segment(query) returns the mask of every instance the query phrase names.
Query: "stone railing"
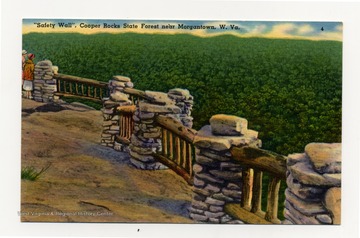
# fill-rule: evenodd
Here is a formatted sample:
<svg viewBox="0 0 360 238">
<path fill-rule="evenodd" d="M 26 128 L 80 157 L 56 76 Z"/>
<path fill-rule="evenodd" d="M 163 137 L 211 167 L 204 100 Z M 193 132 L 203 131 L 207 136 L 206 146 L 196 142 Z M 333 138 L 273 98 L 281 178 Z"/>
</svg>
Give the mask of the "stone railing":
<svg viewBox="0 0 360 238">
<path fill-rule="evenodd" d="M 137 168 L 144 169 L 163 169 L 167 167 L 157 161 L 154 156 L 162 151 L 162 127 L 155 119 L 160 116 L 170 117 L 179 122 L 182 126 L 191 127 L 193 118 L 191 116 L 191 112 L 193 103 L 193 99 L 188 90 L 180 89 L 173 89 L 166 93 L 133 89 L 133 85 L 130 78 L 119 76 L 115 76 L 109 82 L 110 97 L 104 100 L 102 110 L 104 119 L 101 143 L 106 146 L 112 147 L 117 150 L 124 150 L 129 152 L 131 156 L 130 162 Z M 130 105 L 134 105 L 134 109 L 131 122 L 129 122 L 130 115 L 128 110 Z M 132 132 L 131 136 L 125 133 L 129 138 L 124 138 L 122 131 L 128 132 Z"/>
<path fill-rule="evenodd" d="M 51 61 L 47 60 L 38 62 L 35 66 L 34 73 L 34 82 L 33 80 L 34 88 L 33 95 L 35 101 L 42 102 L 50 102 L 58 100 L 60 96 L 73 97 L 79 97 L 97 101 L 101 101 L 104 97 L 108 96 L 108 88 L 107 83 L 101 82 L 96 80 L 83 78 L 69 75 L 58 74 L 58 66 L 53 66 Z"/>
<path fill-rule="evenodd" d="M 232 148 L 254 148 L 254 152 L 261 147 L 261 140 L 257 139 L 258 133 L 247 128 L 247 119 L 226 115 L 215 115 L 210 120 L 210 125 L 205 126 L 198 132 L 191 130 L 191 140 L 185 137 L 185 141 L 195 147 L 195 153 L 191 152 L 181 153 L 180 148 L 187 148 L 191 146 L 180 141 L 175 152 L 181 154 L 179 161 L 189 161 L 187 157 L 195 154 L 195 163 L 190 162 L 183 166 L 189 184 L 193 184 L 193 199 L 190 209 L 190 217 L 199 223 L 241 223 L 245 222 L 227 210 L 228 204 L 241 204 L 242 208 L 251 210 L 256 215 L 263 216 L 259 199 L 259 192 L 253 184 L 261 184 L 256 169 L 252 172 L 248 167 L 241 164 L 232 154 Z M 166 142 L 163 137 L 164 125 L 160 125 L 157 118 L 164 117 L 171 118 L 179 123 L 190 130 L 192 123 L 191 111 L 193 104 L 193 99 L 188 90 L 180 89 L 173 89 L 166 93 L 135 90 L 130 78 L 122 76 L 115 76 L 108 82 L 109 97 L 103 98 L 103 129 L 101 137 L 101 144 L 115 149 L 129 152 L 131 156 L 131 162 L 136 168 L 153 170 L 168 168 L 158 161 L 156 154 L 168 154 L 162 144 Z M 286 157 L 286 166 L 285 175 L 286 181 L 284 218 L 281 224 L 340 224 L 341 204 L 341 144 L 311 143 L 305 147 L 305 153 L 299 154 L 292 154 Z M 49 60 L 38 62 L 35 68 L 34 91 L 34 100 L 44 102 L 56 101 L 57 81 L 55 75 L 57 70 Z M 134 114 L 121 120 L 122 112 Z M 275 180 L 275 186 L 279 187 L 279 181 Z M 271 209 L 275 212 L 274 203 Z M 134 121 L 129 123 L 129 117 Z M 181 147 L 179 144 L 187 145 Z"/>
<path fill-rule="evenodd" d="M 267 223 L 260 219 L 256 219 L 255 214 L 259 218 L 264 218 L 272 223 L 278 223 L 275 217 L 268 217 L 258 208 L 254 209 L 254 205 L 259 204 L 259 190 L 254 189 L 256 181 L 255 176 L 248 170 L 249 166 L 243 167 L 239 161 L 232 156 L 233 148 L 253 148 L 254 154 L 243 153 L 242 156 L 248 156 L 248 159 L 262 157 L 256 148 L 261 147 L 261 142 L 257 137 L 257 132 L 248 130 L 246 120 L 238 117 L 217 115 L 210 120 L 210 126 L 203 127 L 198 133 L 194 140 L 196 148 L 196 162 L 193 167 L 194 173 L 194 195 L 190 212 L 191 218 L 202 223 L 245 223 L 249 218 L 256 223 Z M 305 154 L 293 154 L 286 157 L 286 167 L 276 165 L 276 161 L 272 164 L 263 164 L 262 168 L 273 167 L 274 176 L 280 179 L 286 178 L 285 207 L 283 212 L 285 219 L 279 223 L 286 224 L 340 224 L 341 196 L 341 144 L 312 143 L 305 146 Z M 245 209 L 236 209 L 242 213 L 234 215 L 233 210 L 226 209 L 235 202 Z M 276 213 L 277 205 L 273 203 L 269 212 Z M 278 192 L 281 180 L 275 179 Z M 246 208 L 255 215 L 245 214 Z M 272 203 L 269 199 L 273 196 L 268 194 L 268 206 Z M 252 187 L 252 191 L 243 186 Z M 269 189 L 273 186 L 270 181 Z M 285 171 L 280 173 L 275 170 Z M 278 161 L 283 161 L 280 157 Z M 270 209 L 266 209 L 267 214 Z M 247 219 L 237 219 L 241 217 Z"/>
</svg>

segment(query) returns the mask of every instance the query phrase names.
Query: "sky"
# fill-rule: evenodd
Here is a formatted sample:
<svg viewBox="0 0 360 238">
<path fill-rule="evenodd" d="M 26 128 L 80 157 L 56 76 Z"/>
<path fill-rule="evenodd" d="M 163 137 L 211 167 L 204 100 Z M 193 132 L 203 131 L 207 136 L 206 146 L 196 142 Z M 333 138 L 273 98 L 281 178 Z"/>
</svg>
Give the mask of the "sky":
<svg viewBox="0 0 360 238">
<path fill-rule="evenodd" d="M 296 22 L 274 21 L 210 21 L 158 20 L 139 20 L 79 19 L 23 19 L 23 34 L 27 34 L 33 32 L 48 33 L 73 32 L 85 34 L 108 33 L 124 33 L 129 32 L 147 34 L 172 34 L 185 33 L 195 35 L 201 37 L 209 37 L 227 34 L 233 35 L 239 37 L 258 37 L 267 38 L 290 39 L 327 40 L 342 41 L 342 22 Z M 68 27 L 61 27 L 62 24 L 67 24 Z"/>
</svg>

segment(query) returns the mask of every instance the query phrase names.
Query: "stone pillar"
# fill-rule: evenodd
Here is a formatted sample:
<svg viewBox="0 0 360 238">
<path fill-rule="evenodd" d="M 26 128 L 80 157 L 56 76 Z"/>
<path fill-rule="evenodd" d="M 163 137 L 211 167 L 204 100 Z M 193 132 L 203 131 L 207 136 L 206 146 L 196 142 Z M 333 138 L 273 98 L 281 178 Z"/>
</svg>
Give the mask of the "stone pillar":
<svg viewBox="0 0 360 238">
<path fill-rule="evenodd" d="M 140 101 L 133 118 L 135 123 L 134 130 L 129 148 L 131 157 L 130 161 L 136 168 L 149 170 L 166 169 L 167 167 L 156 161 L 152 154 L 153 153 L 161 150 L 161 128 L 155 124 L 155 117 L 158 115 L 162 115 L 171 116 L 175 118 L 178 118 L 182 111 L 179 107 L 175 105 L 175 101 L 168 97 L 168 94 L 159 92 L 145 91 L 146 97 L 150 100 Z"/>
<path fill-rule="evenodd" d="M 108 85 L 110 94 L 110 98 L 103 98 L 103 107 L 101 110 L 103 114 L 104 121 L 103 122 L 103 131 L 101 137 L 101 145 L 111 147 L 117 150 L 122 150 L 123 146 L 115 141 L 115 136 L 119 134 L 120 127 L 119 124 L 119 116 L 117 113 L 116 108 L 119 106 L 125 106 L 132 105 L 132 101 L 129 99 L 129 95 L 124 93 L 124 88 L 132 88 L 133 84 L 130 78 L 122 76 L 113 76 Z"/>
<path fill-rule="evenodd" d="M 179 107 L 181 109 L 181 113 L 178 116 L 179 122 L 180 120 L 182 124 L 187 127 L 192 128 L 193 124 L 193 118 L 191 117 L 191 113 L 193 106 L 193 96 L 189 94 L 191 93 L 186 89 L 175 88 L 168 91 L 168 97 L 174 100 L 175 101 L 175 105 Z"/>
<path fill-rule="evenodd" d="M 52 102 L 54 99 L 54 93 L 57 90 L 56 81 L 53 77 L 54 73 L 53 72 L 53 67 L 52 62 L 48 60 L 44 60 L 37 63 L 35 67 L 34 74 L 34 89 L 33 96 L 35 101 L 48 103 L 46 102 Z"/>
<path fill-rule="evenodd" d="M 242 221 L 234 220 L 224 212 L 224 205 L 228 202 L 235 202 L 240 203 L 241 195 L 241 167 L 232 161 L 232 157 L 229 150 L 233 146 L 246 146 L 261 147 L 261 141 L 257 138 L 258 132 L 247 129 L 247 120 L 239 117 L 226 115 L 214 115 L 210 120 L 210 125 L 205 126 L 200 130 L 195 138 L 194 143 L 196 147 L 196 162 L 193 167 L 194 175 L 194 193 L 192 203 L 190 210 L 190 217 L 196 221 L 208 223 L 242 223 Z"/>
<path fill-rule="evenodd" d="M 284 214 L 286 219 L 285 223 L 290 224 L 340 224 L 341 202 L 341 143 L 330 144 L 320 143 L 310 143 L 305 148 L 305 153 L 301 154 L 292 154 L 288 156 L 287 167 L 287 188 L 285 193 L 286 197 Z"/>
</svg>

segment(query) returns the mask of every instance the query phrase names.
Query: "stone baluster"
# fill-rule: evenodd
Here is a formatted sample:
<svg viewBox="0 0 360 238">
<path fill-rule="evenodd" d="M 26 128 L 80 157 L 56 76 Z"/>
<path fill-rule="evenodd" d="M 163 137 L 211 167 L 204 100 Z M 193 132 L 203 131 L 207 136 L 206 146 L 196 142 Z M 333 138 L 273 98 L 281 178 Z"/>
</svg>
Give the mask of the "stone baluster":
<svg viewBox="0 0 360 238">
<path fill-rule="evenodd" d="M 234 220 L 224 212 L 224 205 L 229 202 L 235 202 L 240 203 L 241 195 L 241 172 L 242 170 L 240 166 L 232 161 L 232 157 L 229 151 L 232 146 L 246 146 L 261 147 L 261 141 L 257 138 L 258 132 L 247 129 L 247 120 L 239 117 L 227 115 L 214 115 L 210 120 L 210 125 L 205 126 L 200 130 L 195 138 L 194 143 L 196 147 L 196 162 L 193 167 L 194 175 L 194 193 L 192 203 L 190 210 L 190 217 L 198 222 L 211 223 L 242 223 L 242 221 Z"/>
<path fill-rule="evenodd" d="M 179 115 L 178 113 L 178 118 L 182 123 L 183 125 L 187 127 L 192 128 L 193 124 L 193 118 L 191 117 L 191 113 L 193 106 L 193 97 L 189 92 L 187 89 L 184 89 L 177 88 L 169 90 L 168 94 L 169 98 L 173 99 L 175 101 L 175 105 L 179 107 L 181 109 L 181 113 Z"/>
<path fill-rule="evenodd" d="M 292 154 L 288 156 L 287 167 L 287 188 L 285 193 L 286 197 L 284 215 L 287 220 L 283 223 L 290 224 L 340 224 L 341 202 L 341 144 L 337 143 L 332 144 L 318 143 L 310 143 L 305 148 L 305 153 L 299 154 Z"/>
<path fill-rule="evenodd" d="M 149 170 L 164 169 L 168 167 L 156 161 L 152 153 L 157 152 L 161 150 L 161 128 L 155 124 L 155 117 L 158 115 L 162 115 L 171 116 L 178 119 L 182 111 L 175 103 L 173 99 L 169 98 L 168 94 L 159 92 L 145 91 L 145 95 L 149 100 L 140 101 L 133 118 L 135 123 L 134 132 L 131 138 L 131 143 L 129 147 L 131 157 L 130 161 L 136 168 Z"/>
<path fill-rule="evenodd" d="M 124 93 L 124 88 L 132 88 L 133 84 L 130 78 L 122 76 L 113 76 L 108 85 L 110 94 L 110 98 L 103 98 L 103 107 L 101 110 L 103 114 L 104 121 L 103 122 L 103 131 L 101 137 L 101 143 L 102 145 L 114 148 L 116 150 L 123 150 L 123 145 L 115 141 L 115 136 L 119 134 L 120 127 L 119 122 L 119 115 L 116 111 L 116 108 L 120 106 L 125 106 L 132 105 L 132 101 L 130 99 L 128 94 Z"/>
<path fill-rule="evenodd" d="M 43 60 L 45 61 L 40 61 L 36 64 L 34 72 L 34 82 L 33 80 L 34 87 L 33 96 L 35 101 L 41 102 L 45 102 L 45 103 L 54 101 L 54 93 L 57 90 L 56 81 L 53 77 L 54 74 L 52 62 L 48 60 Z"/>
</svg>

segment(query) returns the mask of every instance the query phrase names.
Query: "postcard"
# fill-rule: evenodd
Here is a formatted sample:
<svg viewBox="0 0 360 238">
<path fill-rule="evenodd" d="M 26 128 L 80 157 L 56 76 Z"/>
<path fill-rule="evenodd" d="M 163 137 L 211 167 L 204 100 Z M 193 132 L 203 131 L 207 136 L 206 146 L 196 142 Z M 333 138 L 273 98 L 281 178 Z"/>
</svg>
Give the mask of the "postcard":
<svg viewBox="0 0 360 238">
<path fill-rule="evenodd" d="M 58 222 L 212 224 L 262 224 L 341 225 L 342 57 L 343 22 L 283 21 L 131 20 L 127 19 L 44 19 L 24 18 L 22 24 L 21 211 L 17 212 L 22 222 Z"/>
</svg>

